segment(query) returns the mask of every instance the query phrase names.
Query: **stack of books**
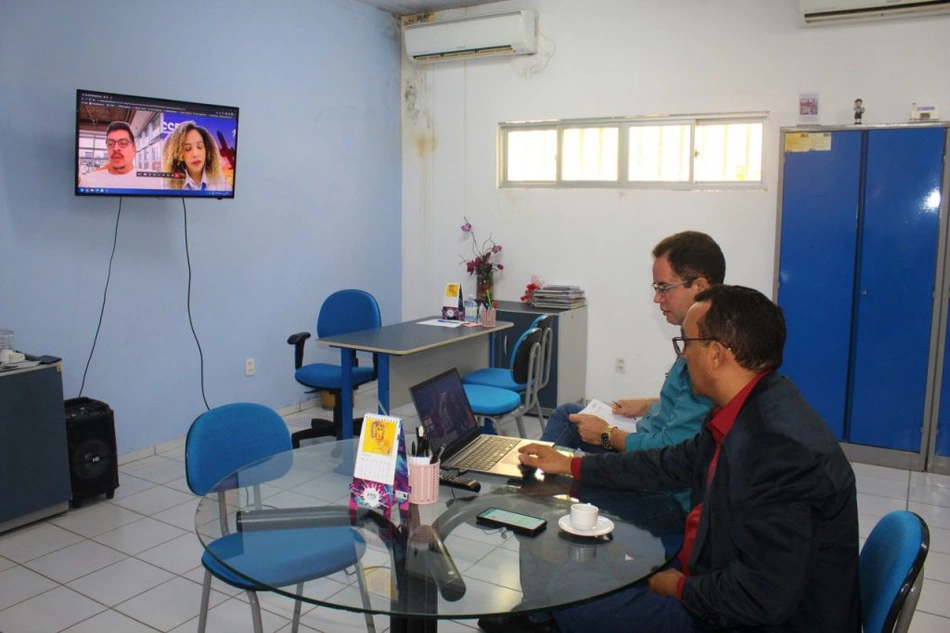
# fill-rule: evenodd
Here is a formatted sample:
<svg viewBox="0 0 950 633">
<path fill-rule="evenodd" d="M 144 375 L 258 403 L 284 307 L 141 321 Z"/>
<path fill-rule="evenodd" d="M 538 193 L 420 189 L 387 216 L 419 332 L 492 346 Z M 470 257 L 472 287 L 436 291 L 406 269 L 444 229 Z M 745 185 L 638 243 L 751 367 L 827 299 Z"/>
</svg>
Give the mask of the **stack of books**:
<svg viewBox="0 0 950 633">
<path fill-rule="evenodd" d="M 562 285 L 546 285 L 541 288 L 535 290 L 529 303 L 534 307 L 546 308 L 567 309 L 579 307 L 586 304 L 586 297 L 583 289 L 578 286 Z"/>
</svg>

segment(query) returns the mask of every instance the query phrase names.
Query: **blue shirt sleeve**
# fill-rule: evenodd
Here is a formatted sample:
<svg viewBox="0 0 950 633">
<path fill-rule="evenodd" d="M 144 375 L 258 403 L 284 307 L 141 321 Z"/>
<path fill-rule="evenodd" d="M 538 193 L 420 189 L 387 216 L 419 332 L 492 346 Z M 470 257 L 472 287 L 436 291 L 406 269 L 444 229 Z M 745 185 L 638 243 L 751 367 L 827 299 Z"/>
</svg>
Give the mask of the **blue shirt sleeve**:
<svg viewBox="0 0 950 633">
<path fill-rule="evenodd" d="M 709 399 L 693 394 L 686 363 L 683 358 L 677 358 L 663 384 L 659 400 L 637 424 L 637 432 L 629 434 L 625 442 L 625 451 L 644 450 L 674 445 L 686 440 L 695 435 L 700 429 L 714 405 Z"/>
</svg>

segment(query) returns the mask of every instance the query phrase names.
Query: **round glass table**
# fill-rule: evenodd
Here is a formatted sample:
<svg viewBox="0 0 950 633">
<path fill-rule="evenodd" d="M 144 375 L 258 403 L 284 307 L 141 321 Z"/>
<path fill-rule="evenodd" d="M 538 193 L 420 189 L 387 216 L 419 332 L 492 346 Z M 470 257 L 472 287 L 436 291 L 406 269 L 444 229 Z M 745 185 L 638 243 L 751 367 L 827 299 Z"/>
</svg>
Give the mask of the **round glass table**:
<svg viewBox="0 0 950 633">
<path fill-rule="evenodd" d="M 316 605 L 359 612 L 390 615 L 393 631 L 435 631 L 438 619 L 467 619 L 549 609 L 578 603 L 622 589 L 645 578 L 671 560 L 681 545 L 684 513 L 671 496 L 578 486 L 571 478 L 534 473 L 523 481 L 470 473 L 463 475 L 481 481 L 480 493 L 441 486 L 438 503 L 411 506 L 404 516 L 395 507 L 389 520 L 380 510 L 351 509 L 349 487 L 352 480 L 356 441 L 348 440 L 316 444 L 279 454 L 230 474 L 200 501 L 196 513 L 196 532 L 205 549 L 231 571 L 278 593 Z M 577 499 L 596 504 L 615 527 L 600 537 L 579 537 L 561 530 L 557 524 Z M 478 513 L 494 507 L 546 519 L 546 529 L 533 537 L 475 523 Z M 307 578 L 307 561 L 344 556 L 353 565 L 326 576 Z M 294 584 L 279 586 L 271 578 L 287 579 L 288 573 L 275 573 L 260 561 L 290 559 L 297 568 Z M 227 537 L 228 548 L 215 548 L 214 542 Z M 347 536 L 341 546 L 340 527 Z"/>
</svg>

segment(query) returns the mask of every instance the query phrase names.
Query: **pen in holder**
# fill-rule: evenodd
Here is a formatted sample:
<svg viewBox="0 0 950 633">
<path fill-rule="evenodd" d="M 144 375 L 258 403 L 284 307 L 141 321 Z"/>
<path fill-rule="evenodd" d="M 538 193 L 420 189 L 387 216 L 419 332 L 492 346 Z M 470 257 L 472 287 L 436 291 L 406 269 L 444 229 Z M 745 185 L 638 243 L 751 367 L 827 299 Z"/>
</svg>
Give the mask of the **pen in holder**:
<svg viewBox="0 0 950 633">
<path fill-rule="evenodd" d="M 486 306 L 486 307 L 482 309 L 480 316 L 480 322 L 482 326 L 489 327 L 494 327 L 496 324 L 496 314 L 497 310 L 494 308 Z"/>
<path fill-rule="evenodd" d="M 437 502 L 439 498 L 439 478 L 441 463 L 440 461 L 431 462 L 430 457 L 412 457 L 408 458 L 410 491 L 409 502 L 413 504 L 429 504 Z"/>
</svg>

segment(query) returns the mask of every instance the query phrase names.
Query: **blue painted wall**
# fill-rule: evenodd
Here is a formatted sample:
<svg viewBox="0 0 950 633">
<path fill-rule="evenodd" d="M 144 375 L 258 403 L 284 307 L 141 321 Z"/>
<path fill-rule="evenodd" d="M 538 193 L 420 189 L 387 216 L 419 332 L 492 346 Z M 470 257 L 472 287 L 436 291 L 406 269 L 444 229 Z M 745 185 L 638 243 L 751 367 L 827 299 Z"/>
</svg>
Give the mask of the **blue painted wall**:
<svg viewBox="0 0 950 633">
<path fill-rule="evenodd" d="M 187 211 L 192 277 L 191 312 L 204 355 L 206 395 L 210 406 L 245 400 L 280 407 L 310 398 L 293 380 L 293 353 L 285 338 L 294 331 L 312 330 L 322 298 L 342 287 L 362 287 L 378 297 L 385 323 L 400 321 L 400 52 L 397 25 L 390 15 L 351 0 L 109 2 L 101 0 L 0 0 L 0 327 L 14 329 L 18 349 L 62 356 L 65 397 L 77 396 L 99 317 L 120 199 L 92 199 L 73 196 L 76 88 L 240 106 L 241 110 L 236 198 L 232 201 L 188 200 Z M 182 435 L 204 407 L 200 388 L 199 355 L 188 321 L 183 207 L 180 200 L 126 199 L 123 203 L 105 313 L 83 393 L 113 406 L 120 454 Z M 306 360 L 331 359 L 331 354 L 309 345 Z M 256 359 L 257 376 L 243 376 L 246 357 Z"/>
</svg>

